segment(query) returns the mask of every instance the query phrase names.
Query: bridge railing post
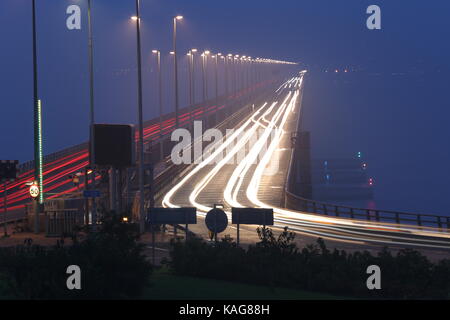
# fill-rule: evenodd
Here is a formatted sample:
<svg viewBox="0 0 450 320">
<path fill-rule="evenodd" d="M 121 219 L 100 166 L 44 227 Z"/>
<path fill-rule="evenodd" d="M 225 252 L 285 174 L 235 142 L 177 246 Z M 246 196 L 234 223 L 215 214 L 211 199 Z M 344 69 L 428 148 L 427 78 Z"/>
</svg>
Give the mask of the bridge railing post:
<svg viewBox="0 0 450 320">
<path fill-rule="evenodd" d="M 323 210 L 325 215 L 328 215 L 327 206 L 326 204 L 323 204 Z"/>
<path fill-rule="evenodd" d="M 366 217 L 369 222 L 371 219 L 370 215 L 370 211 L 368 208 L 366 211 Z"/>
<path fill-rule="evenodd" d="M 353 208 L 350 208 L 350 215 L 353 220 L 354 218 L 354 213 Z"/>
<path fill-rule="evenodd" d="M 439 216 L 437 216 L 438 225 L 439 229 L 442 229 L 442 224 L 441 217 Z"/>
<path fill-rule="evenodd" d="M 395 213 L 396 218 L 394 219 L 396 219 L 396 223 L 399 224 L 400 224 L 400 216 L 398 212 Z"/>
<path fill-rule="evenodd" d="M 417 222 L 418 226 L 422 226 L 422 223 L 421 216 L 419 213 L 417 216 Z"/>
<path fill-rule="evenodd" d="M 338 216 L 339 216 L 339 207 L 337 206 L 335 206 L 335 215 Z"/>
<path fill-rule="evenodd" d="M 378 221 L 380 221 L 380 217 L 379 212 L 377 209 L 375 212 L 376 217 L 376 221 L 380 222 Z"/>
</svg>

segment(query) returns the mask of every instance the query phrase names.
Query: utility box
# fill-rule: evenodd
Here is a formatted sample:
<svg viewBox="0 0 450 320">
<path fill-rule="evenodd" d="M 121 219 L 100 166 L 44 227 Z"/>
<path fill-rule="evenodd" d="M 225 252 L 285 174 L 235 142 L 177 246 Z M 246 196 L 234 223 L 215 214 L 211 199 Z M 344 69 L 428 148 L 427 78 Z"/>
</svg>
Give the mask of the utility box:
<svg viewBox="0 0 450 320">
<path fill-rule="evenodd" d="M 134 166 L 135 162 L 135 131 L 133 125 L 101 124 L 95 124 L 93 130 L 93 141 L 90 142 L 94 144 L 94 156 L 93 163 L 98 166 L 121 168 Z"/>
</svg>

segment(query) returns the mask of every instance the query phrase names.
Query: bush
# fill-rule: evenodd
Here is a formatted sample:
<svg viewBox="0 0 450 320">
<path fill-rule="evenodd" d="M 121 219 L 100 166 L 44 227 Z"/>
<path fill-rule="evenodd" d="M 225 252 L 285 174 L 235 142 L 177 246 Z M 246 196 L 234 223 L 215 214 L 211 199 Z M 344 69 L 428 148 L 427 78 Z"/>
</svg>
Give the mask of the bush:
<svg viewBox="0 0 450 320">
<path fill-rule="evenodd" d="M 3 293 L 8 297 L 19 299 L 107 299 L 130 298 L 139 296 L 146 285 L 152 270 L 150 265 L 146 260 L 142 252 L 144 247 L 137 242 L 139 235 L 136 225 L 122 223 L 120 217 L 111 214 L 104 219 L 97 232 L 88 233 L 84 241 L 76 241 L 73 245 L 65 247 L 60 244 L 51 248 L 47 248 L 31 245 L 0 249 L 0 297 Z M 81 270 L 81 290 L 68 290 L 66 286 L 67 275 L 66 270 L 69 265 L 78 265 Z"/>
<path fill-rule="evenodd" d="M 436 264 L 431 263 L 427 258 L 418 252 L 410 249 L 401 250 L 394 256 L 385 248 L 376 257 L 367 251 L 351 253 L 337 250 L 328 250 L 323 239 L 318 239 L 316 245 L 310 245 L 300 250 L 294 242 L 295 235 L 286 228 L 278 237 L 274 236 L 272 230 L 267 228 L 258 228 L 260 241 L 246 250 L 238 247 L 228 236 L 216 245 L 212 245 L 196 237 L 185 242 L 178 241 L 172 242 L 170 266 L 174 274 L 211 278 L 262 285 L 294 288 L 304 290 L 348 296 L 370 298 L 395 299 L 448 299 L 450 290 L 450 260 L 443 260 Z M 381 269 L 382 290 L 367 290 L 366 281 L 369 276 L 366 272 L 368 265 L 378 265 Z"/>
</svg>

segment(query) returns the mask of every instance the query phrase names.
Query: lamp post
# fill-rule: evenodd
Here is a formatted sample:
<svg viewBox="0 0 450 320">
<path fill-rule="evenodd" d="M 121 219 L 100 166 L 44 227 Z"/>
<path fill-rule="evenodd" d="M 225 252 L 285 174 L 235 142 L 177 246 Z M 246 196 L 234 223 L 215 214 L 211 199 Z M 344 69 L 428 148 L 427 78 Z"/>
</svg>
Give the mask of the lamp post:
<svg viewBox="0 0 450 320">
<path fill-rule="evenodd" d="M 174 76 L 175 104 L 175 119 L 176 117 L 175 125 L 175 129 L 179 128 L 179 105 L 178 84 L 178 75 L 177 54 L 177 48 L 176 44 L 177 32 L 177 21 L 183 19 L 183 16 L 178 15 L 173 18 L 173 36 L 174 68 Z"/>
<path fill-rule="evenodd" d="M 140 15 L 140 0 L 136 0 L 136 16 L 131 18 L 136 22 L 137 53 L 137 59 L 138 101 L 138 124 L 139 138 L 138 142 L 139 176 L 139 190 L 140 194 L 139 211 L 139 221 L 140 231 L 142 234 L 145 230 L 144 209 L 144 147 L 143 116 L 142 93 L 142 63 L 140 27 L 141 20 Z"/>
<path fill-rule="evenodd" d="M 207 122 L 208 119 L 206 113 L 206 100 L 208 99 L 208 95 L 207 76 L 207 60 L 208 56 L 211 52 L 207 50 L 202 55 L 202 64 L 203 84 L 203 120 L 206 124 L 206 126 L 208 126 L 206 122 Z"/>
<path fill-rule="evenodd" d="M 236 61 L 238 60 L 239 55 L 235 55 L 234 59 L 233 60 L 233 68 L 235 84 L 234 85 L 235 93 L 234 95 L 236 100 L 237 95 L 238 85 L 238 84 L 237 65 Z"/>
<path fill-rule="evenodd" d="M 196 102 L 196 96 L 195 77 L 195 54 L 196 54 L 198 50 L 194 48 L 190 50 L 191 54 L 191 63 L 192 71 L 191 75 L 192 79 L 192 104 L 195 104 Z"/>
<path fill-rule="evenodd" d="M 93 143 L 94 131 L 95 116 L 94 107 L 94 72 L 93 49 L 93 34 L 92 27 L 91 0 L 88 0 L 88 49 L 89 71 L 90 97 L 90 150 L 90 154 L 89 161 L 92 172 L 91 173 L 91 182 L 94 189 L 95 187 L 95 175 L 94 168 L 95 154 L 94 141 Z M 95 197 L 92 201 L 92 223 L 94 231 L 95 231 L 97 220 L 97 205 Z M 86 179 L 85 188 L 88 189 L 89 187 L 89 178 L 87 174 Z"/>
<path fill-rule="evenodd" d="M 163 115 L 162 94 L 162 82 L 161 61 L 161 52 L 158 50 L 152 50 L 152 53 L 156 54 L 158 75 L 158 88 L 159 112 L 159 116 L 160 146 L 160 158 L 162 159 L 164 155 L 163 154 L 163 145 L 162 140 L 163 132 L 162 134 L 163 126 L 163 119 L 162 121 Z"/>
<path fill-rule="evenodd" d="M 215 61 L 215 101 L 216 99 L 215 106 L 216 104 L 215 113 L 215 125 L 217 125 L 218 115 L 217 116 L 218 108 L 218 99 L 219 95 L 218 88 L 218 57 L 221 56 L 221 53 L 217 53 L 217 54 L 213 56 L 213 57 Z"/>
</svg>

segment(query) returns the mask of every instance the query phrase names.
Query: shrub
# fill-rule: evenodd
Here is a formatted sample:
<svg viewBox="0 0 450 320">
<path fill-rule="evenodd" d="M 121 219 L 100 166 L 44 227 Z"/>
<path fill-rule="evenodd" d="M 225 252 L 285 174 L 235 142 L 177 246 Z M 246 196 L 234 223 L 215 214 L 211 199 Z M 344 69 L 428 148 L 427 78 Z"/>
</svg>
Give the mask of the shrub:
<svg viewBox="0 0 450 320">
<path fill-rule="evenodd" d="M 111 214 L 105 217 L 97 232 L 88 233 L 84 241 L 76 241 L 73 245 L 65 247 L 60 244 L 51 248 L 29 245 L 12 248 L 4 248 L 0 250 L 0 275 L 3 275 L 3 281 L 0 280 L 0 287 L 8 296 L 19 299 L 105 299 L 130 298 L 139 296 L 146 285 L 152 270 L 143 253 L 143 246 L 137 242 L 139 235 L 136 225 L 122 223 L 120 217 Z M 66 286 L 67 275 L 66 270 L 69 265 L 78 265 L 81 270 L 81 290 L 68 290 Z"/>
<path fill-rule="evenodd" d="M 309 245 L 300 250 L 294 242 L 295 234 L 286 229 L 276 238 L 270 228 L 257 229 L 260 241 L 247 249 L 239 248 L 229 237 L 214 245 L 197 238 L 191 239 L 185 242 L 178 241 L 172 242 L 170 266 L 175 274 L 204 277 L 263 285 L 297 288 L 297 289 L 357 297 L 391 299 L 447 299 L 450 291 L 450 260 L 443 260 L 436 264 L 431 263 L 427 258 L 418 252 L 410 249 L 401 250 L 394 256 L 385 248 L 376 257 L 367 251 L 350 253 L 338 250 L 330 251 L 323 240 L 319 238 L 316 245 Z M 374 264 L 381 268 L 382 290 L 367 290 L 366 281 L 369 276 L 366 272 L 367 267 Z"/>
</svg>

